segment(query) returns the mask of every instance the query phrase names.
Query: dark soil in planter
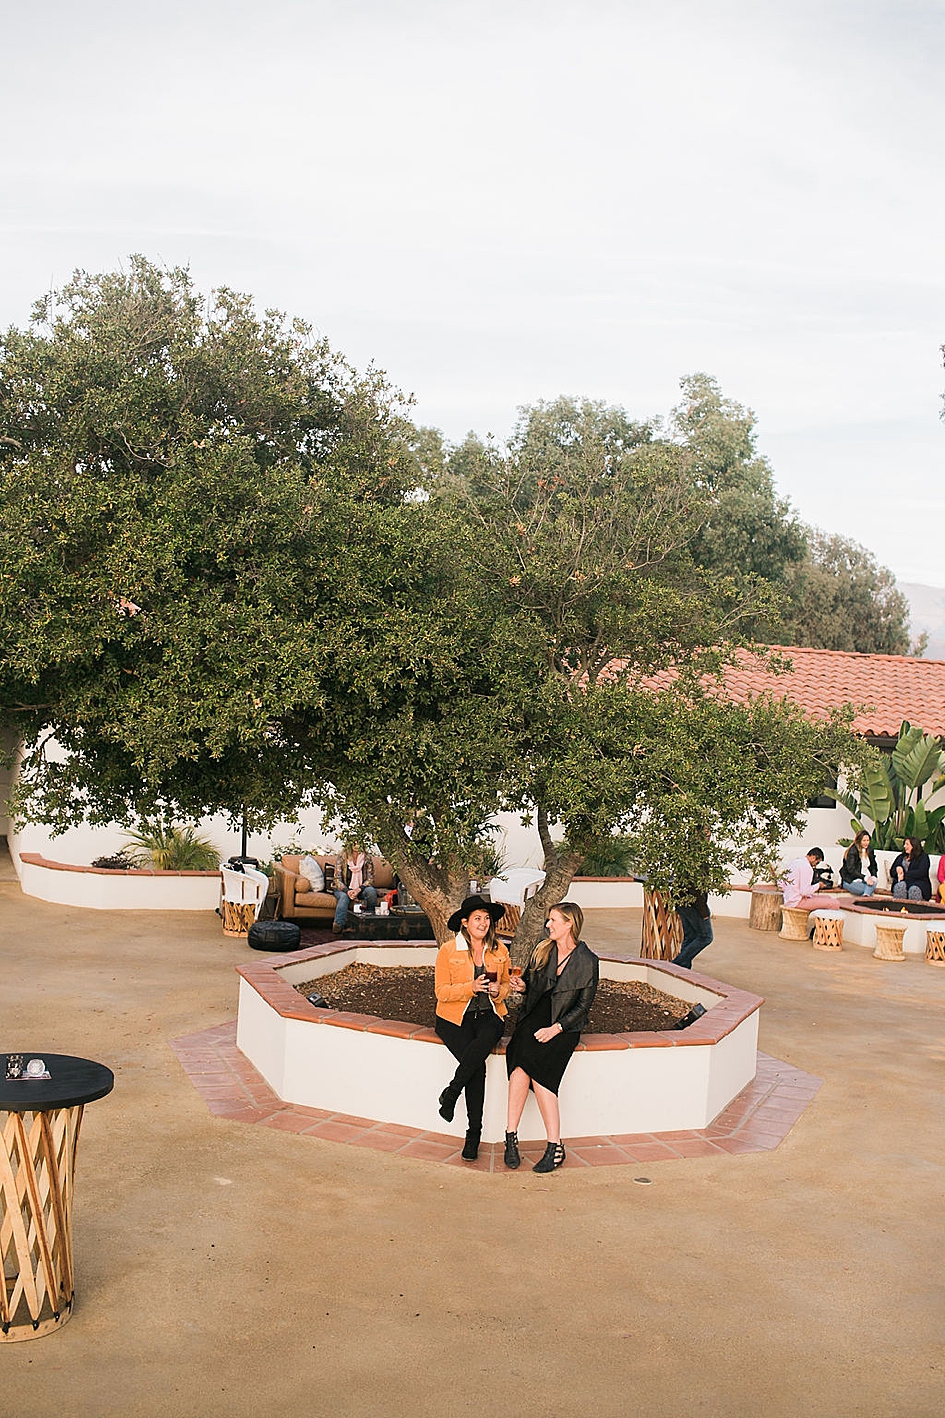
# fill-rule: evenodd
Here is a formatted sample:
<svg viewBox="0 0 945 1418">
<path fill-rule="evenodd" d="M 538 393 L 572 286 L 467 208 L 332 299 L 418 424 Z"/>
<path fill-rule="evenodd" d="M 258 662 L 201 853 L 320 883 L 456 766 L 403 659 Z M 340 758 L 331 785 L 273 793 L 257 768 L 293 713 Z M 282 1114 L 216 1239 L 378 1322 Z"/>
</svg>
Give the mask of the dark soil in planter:
<svg viewBox="0 0 945 1418">
<path fill-rule="evenodd" d="M 335 1009 L 433 1027 L 434 1020 L 434 971 L 432 966 L 388 967 L 354 963 L 338 972 L 327 974 L 295 987 L 303 996 L 316 991 Z M 668 1029 L 688 1013 L 691 1005 L 642 983 L 601 980 L 586 1033 L 614 1033 Z M 506 1033 L 511 1032 L 515 1013 L 514 996 L 510 998 Z"/>
</svg>

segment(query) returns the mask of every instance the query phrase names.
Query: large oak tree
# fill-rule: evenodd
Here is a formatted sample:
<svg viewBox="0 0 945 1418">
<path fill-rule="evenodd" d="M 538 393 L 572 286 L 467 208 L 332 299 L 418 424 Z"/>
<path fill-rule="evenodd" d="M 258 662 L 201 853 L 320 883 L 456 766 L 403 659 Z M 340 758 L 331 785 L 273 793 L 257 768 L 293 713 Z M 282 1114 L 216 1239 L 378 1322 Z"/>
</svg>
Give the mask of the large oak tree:
<svg viewBox="0 0 945 1418">
<path fill-rule="evenodd" d="M 38 307 L 30 330 L 7 332 L 0 349 L 0 712 L 25 742 L 21 805 L 45 823 L 129 821 L 158 807 L 190 818 L 224 808 L 264 824 L 311 800 L 384 849 L 443 937 L 446 918 L 481 870 L 495 812 L 510 809 L 537 823 L 549 877 L 522 919 L 519 946 L 532 942 L 590 846 L 618 828 L 632 834 L 638 867 L 674 895 L 724 884 L 734 866 L 763 865 L 821 783 L 825 767 L 849 760 L 853 744 L 840 723 L 814 731 L 794 705 L 766 700 L 740 709 L 718 694 L 714 675 L 766 604 L 763 577 L 699 562 L 719 487 L 688 443 L 598 404 L 562 400 L 525 411 L 507 447 L 470 439 L 453 451 L 413 427 L 379 375 L 359 376 L 306 329 L 225 290 L 201 302 L 184 271 L 163 272 L 137 257 L 125 273 L 77 278 Z M 672 666 L 677 679 L 662 689 L 653 674 Z"/>
</svg>

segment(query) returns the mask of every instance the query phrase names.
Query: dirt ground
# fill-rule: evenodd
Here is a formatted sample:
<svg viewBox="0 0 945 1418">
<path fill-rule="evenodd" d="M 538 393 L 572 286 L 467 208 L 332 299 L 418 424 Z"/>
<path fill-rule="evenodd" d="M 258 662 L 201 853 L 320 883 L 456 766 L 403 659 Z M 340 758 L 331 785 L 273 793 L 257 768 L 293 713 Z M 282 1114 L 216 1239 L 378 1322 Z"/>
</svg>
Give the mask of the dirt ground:
<svg viewBox="0 0 945 1418">
<path fill-rule="evenodd" d="M 934 1418 L 945 1409 L 943 1218 L 945 973 L 916 960 L 883 965 L 855 946 L 834 957 L 717 917 L 716 942 L 698 961 L 704 972 L 765 996 L 760 1047 L 826 1080 L 816 1099 L 779 1148 L 749 1155 L 533 1175 L 474 1173 L 211 1117 L 170 1050 L 171 1039 L 235 1017 L 236 963 L 250 957 L 245 942 L 224 939 L 215 915 L 82 912 L 23 898 L 14 882 L 0 885 L 0 1050 L 84 1054 L 115 1068 L 116 1091 L 87 1109 L 79 1150 L 75 1207 L 77 1312 L 61 1333 L 0 1349 L 0 1418 L 256 1418 L 260 1415 L 521 1415 L 525 1418 L 690 1418 Z M 633 948 L 640 938 L 638 912 L 590 911 L 584 933 L 591 946 Z"/>
<path fill-rule="evenodd" d="M 316 990 L 332 1008 L 433 1027 L 435 1008 L 433 967 L 388 967 L 357 963 L 333 974 L 296 985 L 297 992 L 304 995 Z M 689 1012 L 689 1005 L 646 984 L 601 980 L 584 1033 L 617 1033 L 627 1031 L 650 1031 L 668 1029 Z M 506 1034 L 514 1027 L 518 998 L 510 994 Z"/>
</svg>

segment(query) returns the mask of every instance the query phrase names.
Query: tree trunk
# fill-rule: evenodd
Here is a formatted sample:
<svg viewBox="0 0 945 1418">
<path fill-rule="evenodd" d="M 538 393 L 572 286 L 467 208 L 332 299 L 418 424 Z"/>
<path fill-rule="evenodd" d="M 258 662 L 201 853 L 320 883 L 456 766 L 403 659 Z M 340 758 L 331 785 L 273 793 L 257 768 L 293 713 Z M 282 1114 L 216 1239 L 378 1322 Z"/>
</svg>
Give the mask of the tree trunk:
<svg viewBox="0 0 945 1418">
<path fill-rule="evenodd" d="M 537 825 L 544 852 L 543 867 L 547 875 L 537 893 L 525 903 L 521 919 L 512 944 L 513 962 L 524 966 L 536 944 L 545 937 L 545 924 L 549 911 L 563 899 L 574 875 L 581 865 L 582 858 L 576 853 L 561 854 L 551 839 L 547 815 L 540 807 L 537 813 Z"/>
<path fill-rule="evenodd" d="M 379 844 L 398 877 L 429 918 L 436 941 L 441 946 L 452 934 L 445 923 L 469 893 L 469 874 L 467 869 L 452 870 L 432 864 L 421 857 L 405 831 L 403 824 L 387 818 L 378 834 Z"/>
<path fill-rule="evenodd" d="M 781 889 L 770 886 L 757 886 L 752 889 L 749 922 L 750 928 L 760 931 L 778 931 L 780 927 L 781 910 L 783 902 Z"/>
<path fill-rule="evenodd" d="M 428 917 L 437 943 L 442 944 L 454 934 L 447 927 L 447 921 L 469 893 L 469 875 L 449 877 L 435 868 L 425 869 L 424 865 L 404 860 L 397 865 L 397 874 Z"/>
</svg>

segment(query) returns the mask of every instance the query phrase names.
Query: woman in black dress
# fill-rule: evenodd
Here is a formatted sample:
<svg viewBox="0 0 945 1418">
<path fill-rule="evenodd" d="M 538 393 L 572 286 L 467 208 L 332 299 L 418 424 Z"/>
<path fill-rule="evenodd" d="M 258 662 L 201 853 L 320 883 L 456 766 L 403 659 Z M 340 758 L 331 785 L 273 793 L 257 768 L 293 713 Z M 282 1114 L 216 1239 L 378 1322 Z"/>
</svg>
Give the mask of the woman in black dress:
<svg viewBox="0 0 945 1418">
<path fill-rule="evenodd" d="M 533 1089 L 546 1131 L 546 1152 L 532 1170 L 541 1173 L 553 1171 L 565 1161 L 565 1150 L 561 1142 L 558 1091 L 563 1074 L 578 1042 L 598 987 L 599 961 L 580 938 L 584 914 L 575 903 L 562 902 L 549 912 L 548 938 L 538 944 L 521 979 L 511 979 L 512 990 L 526 993 L 506 1054 L 509 1085 L 505 1162 L 511 1169 L 520 1166 L 517 1131 L 529 1090 Z"/>
<path fill-rule="evenodd" d="M 915 901 L 930 899 L 932 894 L 930 874 L 930 860 L 919 839 L 906 837 L 904 841 L 904 849 L 893 862 L 890 871 L 893 896 L 900 899 L 905 898 Z"/>
</svg>

